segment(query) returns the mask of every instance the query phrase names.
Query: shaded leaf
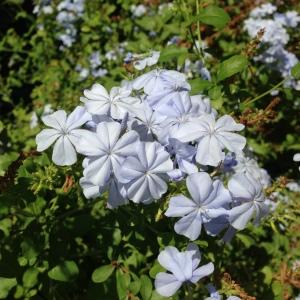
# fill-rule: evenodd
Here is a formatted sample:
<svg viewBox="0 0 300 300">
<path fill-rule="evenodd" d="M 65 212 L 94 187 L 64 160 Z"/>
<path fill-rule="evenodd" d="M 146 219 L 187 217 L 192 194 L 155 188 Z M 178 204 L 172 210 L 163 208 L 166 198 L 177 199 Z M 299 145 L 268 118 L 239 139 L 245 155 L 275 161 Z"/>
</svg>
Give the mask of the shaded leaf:
<svg viewBox="0 0 300 300">
<path fill-rule="evenodd" d="M 221 29 L 230 21 L 230 17 L 222 8 L 215 6 L 208 6 L 201 11 L 198 16 L 198 19 L 202 22 L 206 24 L 211 25 L 217 28 L 217 29 Z"/>
<path fill-rule="evenodd" d="M 113 272 L 115 268 L 112 264 L 110 264 L 108 265 L 102 266 L 94 270 L 94 271 L 92 274 L 92 281 L 96 283 L 100 283 L 105 281 L 110 277 Z"/>
<path fill-rule="evenodd" d="M 17 285 L 17 283 L 16 278 L 8 278 L 0 277 L 0 299 L 6 299 L 10 291 L 13 287 Z"/>
<path fill-rule="evenodd" d="M 71 281 L 79 274 L 79 270 L 75 262 L 73 261 L 66 261 L 61 264 L 56 266 L 48 272 L 48 276 L 52 279 L 54 280 L 66 282 Z"/>
<path fill-rule="evenodd" d="M 246 68 L 248 64 L 248 60 L 245 56 L 239 55 L 235 55 L 224 61 L 219 65 L 219 68 L 217 76 L 218 81 L 221 81 L 233 75 L 242 71 Z"/>
</svg>

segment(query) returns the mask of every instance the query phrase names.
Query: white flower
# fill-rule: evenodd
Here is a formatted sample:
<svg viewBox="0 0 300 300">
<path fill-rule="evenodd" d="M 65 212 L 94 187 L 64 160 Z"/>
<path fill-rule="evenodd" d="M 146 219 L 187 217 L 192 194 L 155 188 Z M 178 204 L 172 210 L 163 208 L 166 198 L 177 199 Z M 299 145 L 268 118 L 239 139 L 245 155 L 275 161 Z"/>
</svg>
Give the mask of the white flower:
<svg viewBox="0 0 300 300">
<path fill-rule="evenodd" d="M 177 164 L 178 169 L 175 169 L 167 173 L 172 180 L 177 181 L 182 180 L 185 174 L 189 174 L 196 173 L 198 172 L 198 168 L 195 164 L 194 158 L 196 153 L 196 148 L 193 146 L 186 143 L 183 143 L 175 139 L 170 138 L 169 141 L 168 150 L 170 154 L 174 156 L 174 168 Z"/>
<path fill-rule="evenodd" d="M 250 16 L 254 18 L 258 18 L 265 17 L 265 16 L 273 14 L 277 9 L 277 7 L 270 3 L 265 3 L 258 7 L 257 7 L 251 11 Z"/>
<path fill-rule="evenodd" d="M 101 115 L 106 114 L 110 116 L 115 119 L 122 119 L 126 114 L 128 112 L 134 113 L 135 109 L 137 109 L 141 101 L 137 98 L 130 96 L 132 90 L 129 90 L 125 87 L 113 87 L 109 94 L 103 86 L 99 84 L 94 84 L 90 90 L 84 90 L 84 94 L 85 98 L 81 96 L 81 101 L 85 103 L 85 106 L 88 112 L 92 114 Z"/>
<path fill-rule="evenodd" d="M 295 162 L 299 162 L 300 160 L 300 153 L 296 153 L 293 157 L 293 159 Z M 300 171 L 300 166 L 299 169 Z"/>
<path fill-rule="evenodd" d="M 258 224 L 261 218 L 265 216 L 268 212 L 268 206 L 265 200 L 266 199 L 263 191 L 263 187 L 256 179 L 249 175 L 241 174 L 235 174 L 229 181 L 228 188 L 233 198 L 234 202 L 234 206 L 231 210 L 229 214 L 229 222 L 235 229 L 240 230 L 244 229 L 249 221 L 255 216 L 254 224 Z"/>
<path fill-rule="evenodd" d="M 137 5 L 131 5 L 131 7 L 130 8 L 132 13 L 134 17 L 140 17 L 144 15 L 147 11 L 147 7 L 145 5 L 141 4 Z"/>
<path fill-rule="evenodd" d="M 188 142 L 198 140 L 198 145 L 196 157 L 196 161 L 201 164 L 206 165 L 217 166 L 225 157 L 223 150 L 225 148 L 232 152 L 240 152 L 245 146 L 246 142 L 245 138 L 233 132 L 234 131 L 243 131 L 244 125 L 236 123 L 232 117 L 228 115 L 224 115 L 216 121 L 214 116 L 211 114 L 202 116 L 195 122 L 191 122 L 181 125 L 172 137 L 184 142 Z"/>
<path fill-rule="evenodd" d="M 142 75 L 138 77 L 133 81 L 133 85 L 132 85 L 135 90 L 139 90 L 143 88 L 145 93 L 149 95 L 155 91 L 161 92 L 161 90 L 166 88 L 167 86 L 171 86 L 173 85 L 174 81 L 179 82 L 187 81 L 185 75 L 176 71 L 170 70 L 159 69 L 155 69 Z"/>
<path fill-rule="evenodd" d="M 198 267 L 201 260 L 201 255 L 198 248 L 195 244 L 189 244 L 186 251 L 180 252 L 174 247 L 170 246 L 167 247 L 159 254 L 158 259 L 159 263 L 171 273 L 161 272 L 156 275 L 155 282 L 155 288 L 157 292 L 161 295 L 165 297 L 169 297 L 175 294 L 182 284 L 186 282 L 195 284 L 201 279 L 212 274 L 214 270 L 214 266 L 211 262 L 205 265 Z"/>
<path fill-rule="evenodd" d="M 241 152 L 236 155 L 236 159 L 237 163 L 233 168 L 236 173 L 243 173 L 247 175 L 253 176 L 256 179 L 265 187 L 269 186 L 271 182 L 271 179 L 269 175 L 265 169 L 260 168 L 256 160 L 250 156 L 249 155 L 245 155 Z"/>
<path fill-rule="evenodd" d="M 84 107 L 78 107 L 67 117 L 66 111 L 59 110 L 50 115 L 42 116 L 42 120 L 44 124 L 52 128 L 53 129 L 45 129 L 40 132 L 36 137 L 37 151 L 43 151 L 49 147 L 55 142 L 52 158 L 53 162 L 58 165 L 71 165 L 75 163 L 77 159 L 75 148 L 77 147 L 78 139 L 88 131 L 81 129 L 77 129 L 88 121 L 92 119 L 89 113 L 87 113 Z"/>
<path fill-rule="evenodd" d="M 32 112 L 30 120 L 30 128 L 32 129 L 38 126 L 38 117 L 36 113 L 37 112 Z"/>
<path fill-rule="evenodd" d="M 133 130 L 137 131 L 139 134 L 141 142 L 142 141 L 153 141 L 155 136 L 159 133 L 162 128 L 161 127 L 162 117 L 159 115 L 154 111 L 152 109 L 145 101 L 141 106 L 141 109 L 137 111 L 135 117 L 131 119 L 129 123 L 129 127 Z"/>
<path fill-rule="evenodd" d="M 199 173 L 194 173 L 188 176 L 186 182 L 187 187 L 192 199 L 190 199 L 182 195 L 172 197 L 170 201 L 168 209 L 165 213 L 166 216 L 171 217 L 181 217 L 181 219 L 175 223 L 174 229 L 176 233 L 181 234 L 187 237 L 191 240 L 196 240 L 199 236 L 201 232 L 202 224 L 207 225 L 208 233 L 218 231 L 219 226 L 218 222 L 214 224 L 214 219 L 219 217 L 228 215 L 229 204 L 231 201 L 231 197 L 228 191 L 224 187 L 221 181 L 219 180 L 212 181 L 209 175 L 203 171 Z"/>
<path fill-rule="evenodd" d="M 186 93 L 192 89 L 189 84 L 186 80 L 185 76 L 180 76 L 184 74 L 178 73 L 179 74 L 171 74 L 171 77 L 163 81 L 158 85 L 147 95 L 146 100 L 150 105 L 154 109 L 159 109 L 163 106 L 175 104 L 179 101 L 182 93 Z"/>
<path fill-rule="evenodd" d="M 276 13 L 274 16 L 274 20 L 278 21 L 279 22 L 284 26 L 294 28 L 298 27 L 297 26 L 299 22 L 300 24 L 300 18 L 299 14 L 295 11 L 288 11 L 284 13 Z"/>
<path fill-rule="evenodd" d="M 145 58 L 134 60 L 133 65 L 137 70 L 143 70 L 145 67 L 155 65 L 158 61 L 160 56 L 160 52 L 158 51 L 151 51 L 149 55 L 150 56 L 145 57 L 142 54 L 141 56 Z M 133 59 L 134 58 L 137 56 L 133 55 Z M 139 57 L 138 55 L 137 57 Z"/>
<path fill-rule="evenodd" d="M 126 185 L 127 194 L 128 198 L 134 202 L 139 203 L 141 202 L 146 204 L 158 199 L 166 192 L 168 187 L 165 181 L 166 173 L 173 169 L 173 164 L 168 154 L 160 144 L 156 142 L 141 142 L 137 150 L 137 157 L 133 156 L 126 158 L 118 175 L 118 180 Z"/>
<path fill-rule="evenodd" d="M 276 21 L 269 19 L 251 19 L 251 18 L 246 20 L 244 24 L 244 28 L 248 33 L 251 38 L 255 38 L 260 29 L 265 29 L 264 36 L 263 34 L 262 41 L 264 43 L 268 43 L 272 45 L 276 45 L 280 44 L 283 45 L 287 44 L 289 40 L 289 36 L 286 30 L 282 25 L 282 24 Z"/>
<path fill-rule="evenodd" d="M 137 133 L 133 131 L 128 132 L 121 136 L 121 125 L 116 122 L 103 122 L 97 125 L 96 133 L 88 131 L 85 135 L 84 138 L 80 139 L 77 148 L 79 152 L 87 156 L 88 161 L 87 165 L 84 169 L 83 174 L 86 179 L 87 180 L 97 186 L 104 187 L 108 182 L 112 174 L 116 175 L 120 167 L 127 156 L 135 154 L 136 150 L 136 143 L 138 139 Z"/>
</svg>

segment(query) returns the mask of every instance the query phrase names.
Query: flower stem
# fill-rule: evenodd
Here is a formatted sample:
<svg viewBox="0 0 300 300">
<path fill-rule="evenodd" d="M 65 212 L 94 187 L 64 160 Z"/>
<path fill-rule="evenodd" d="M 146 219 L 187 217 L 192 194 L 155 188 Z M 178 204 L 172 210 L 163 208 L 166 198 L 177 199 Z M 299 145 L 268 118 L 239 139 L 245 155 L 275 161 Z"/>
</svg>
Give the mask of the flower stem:
<svg viewBox="0 0 300 300">
<path fill-rule="evenodd" d="M 200 27 L 200 22 L 201 21 L 197 20 L 197 34 L 199 46 L 199 51 L 201 59 L 204 65 L 204 57 L 202 43 Z M 199 4 L 198 0 L 196 0 L 196 11 L 198 17 L 199 14 Z"/>
<path fill-rule="evenodd" d="M 188 283 L 186 286 L 185 300 L 193 300 L 193 290 L 191 284 Z"/>
<path fill-rule="evenodd" d="M 243 104 L 246 105 L 248 105 L 255 102 L 256 101 L 267 95 L 272 91 L 276 89 L 282 85 L 287 79 L 284 79 L 270 89 L 254 98 L 249 100 L 245 100 Z"/>
</svg>

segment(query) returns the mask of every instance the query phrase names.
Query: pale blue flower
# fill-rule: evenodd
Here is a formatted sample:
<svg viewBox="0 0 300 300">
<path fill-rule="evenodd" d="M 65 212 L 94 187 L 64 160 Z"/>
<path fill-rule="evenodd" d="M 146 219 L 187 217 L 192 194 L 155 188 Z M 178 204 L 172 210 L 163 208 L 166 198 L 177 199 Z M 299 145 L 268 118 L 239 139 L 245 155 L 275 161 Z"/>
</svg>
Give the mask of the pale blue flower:
<svg viewBox="0 0 300 300">
<path fill-rule="evenodd" d="M 298 162 L 300 161 L 300 153 L 296 153 L 293 157 L 293 161 Z M 300 166 L 299 169 L 300 171 Z"/>
<path fill-rule="evenodd" d="M 193 109 L 192 109 L 195 114 L 195 115 L 200 116 L 206 114 L 211 114 L 217 117 L 217 111 L 211 106 L 210 99 L 207 97 L 203 95 L 199 94 L 200 95 L 194 95 L 190 97 Z"/>
<path fill-rule="evenodd" d="M 237 173 L 244 173 L 244 174 L 252 176 L 262 184 L 264 188 L 270 186 L 271 182 L 271 178 L 267 171 L 259 166 L 257 161 L 250 152 L 246 153 L 241 152 L 236 155 L 236 160 L 237 164 L 233 167 L 234 172 Z"/>
<path fill-rule="evenodd" d="M 257 7 L 251 11 L 250 16 L 254 18 L 259 18 L 264 17 L 270 15 L 272 15 L 277 9 L 277 7 L 270 3 L 266 3 L 259 6 Z"/>
<path fill-rule="evenodd" d="M 133 87 L 136 91 L 137 90 L 143 89 L 146 94 L 149 95 L 155 93 L 161 92 L 161 90 L 166 88 L 167 86 L 171 86 L 175 83 L 173 82 L 175 81 L 180 83 L 186 81 L 185 75 L 176 71 L 170 70 L 159 69 L 155 69 L 140 76 L 136 78 L 133 82 Z"/>
<path fill-rule="evenodd" d="M 160 132 L 158 136 L 159 141 L 165 145 L 168 141 L 169 137 L 172 138 L 176 138 L 178 131 L 180 132 L 182 126 L 187 126 L 188 124 L 192 125 L 198 115 L 198 107 L 193 107 L 189 94 L 185 91 L 177 92 L 177 97 L 172 99 L 175 100 L 168 103 L 163 104 L 156 109 L 156 113 L 161 116 L 162 120 L 164 116 L 164 120 L 161 125 L 162 130 Z"/>
<path fill-rule="evenodd" d="M 180 73 L 176 74 L 176 73 L 169 78 L 163 82 L 155 88 L 147 95 L 146 100 L 150 105 L 154 109 L 160 109 L 161 106 L 172 105 L 173 103 L 175 106 L 182 96 L 182 94 L 187 94 L 191 89 L 190 85 L 187 82 L 185 76 L 181 76 L 184 75 Z"/>
<path fill-rule="evenodd" d="M 234 167 L 238 164 L 237 160 L 236 159 L 236 154 L 232 152 L 230 152 L 225 155 L 225 156 L 222 167 L 224 172 L 232 172 Z"/>
<path fill-rule="evenodd" d="M 239 152 L 246 146 L 246 139 L 242 136 L 233 132 L 234 131 L 240 131 L 244 129 L 244 125 L 236 123 L 232 117 L 228 115 L 224 115 L 216 121 L 213 114 L 201 116 L 196 122 L 189 122 L 180 126 L 174 133 L 172 137 L 184 142 L 188 142 L 198 140 L 198 144 L 196 158 L 197 162 L 203 165 L 217 166 L 224 158 L 226 153 L 222 152 L 225 148 L 232 152 Z"/>
<path fill-rule="evenodd" d="M 255 19 L 251 18 L 246 20 L 244 24 L 244 28 L 248 33 L 251 38 L 255 38 L 257 34 L 261 29 L 265 29 L 264 35 L 263 35 L 262 39 L 261 39 L 263 43 L 267 43 L 271 45 L 285 45 L 288 43 L 289 39 L 289 34 L 288 34 L 286 29 L 282 26 L 282 24 L 274 20 L 270 19 Z"/>
<path fill-rule="evenodd" d="M 103 122 L 97 125 L 96 133 L 88 131 L 84 136 L 84 138 L 80 139 L 77 147 L 79 152 L 87 156 L 89 160 L 87 165 L 84 169 L 83 174 L 86 179 L 87 180 L 95 185 L 102 187 L 106 186 L 109 180 L 113 174 L 116 175 L 123 163 L 126 157 L 135 154 L 138 138 L 137 132 L 130 131 L 122 135 L 122 129 L 120 124 L 116 122 Z"/>
<path fill-rule="evenodd" d="M 51 114 L 44 116 L 41 118 L 44 124 L 52 128 L 50 129 L 45 129 L 40 132 L 36 137 L 37 151 L 44 151 L 54 143 L 54 147 L 52 157 L 53 162 L 58 165 L 70 165 L 74 164 L 77 160 L 76 150 L 77 148 L 78 140 L 89 131 L 83 129 L 79 129 L 81 126 L 91 119 L 91 115 L 87 112 L 84 107 L 78 107 L 67 117 L 65 110 L 59 110 Z"/>
<path fill-rule="evenodd" d="M 84 96 L 86 97 L 81 97 L 81 101 L 85 103 L 86 110 L 92 114 L 101 115 L 105 114 L 115 119 L 123 119 L 127 112 L 135 113 L 138 108 L 140 104 L 140 100 L 138 98 L 130 96 L 131 94 L 131 90 L 129 90 L 125 87 L 113 87 L 109 94 L 107 91 L 102 85 L 98 84 L 94 84 L 90 90 L 84 90 Z"/>
<path fill-rule="evenodd" d="M 158 200 L 167 191 L 168 187 L 166 182 L 167 178 L 166 173 L 173 169 L 173 164 L 168 154 L 160 144 L 156 142 L 140 142 L 136 151 L 136 156 L 133 154 L 122 163 L 122 167 L 117 175 L 118 180 L 122 183 L 126 184 L 127 197 L 135 203 L 150 203 L 154 200 Z"/>
<path fill-rule="evenodd" d="M 211 284 L 209 284 L 206 286 L 210 294 L 210 297 L 209 297 L 204 300 L 222 300 L 221 296 L 214 286 Z M 226 299 L 229 300 L 240 300 L 242 299 L 236 296 L 230 296 Z"/>
<path fill-rule="evenodd" d="M 249 221 L 253 218 L 255 218 L 253 222 L 257 225 L 262 218 L 267 214 L 269 209 L 266 203 L 262 184 L 252 176 L 241 173 L 232 176 L 228 183 L 228 188 L 232 196 L 233 200 L 233 207 L 229 213 L 229 222 L 235 229 L 240 230 L 244 229 Z"/>
<path fill-rule="evenodd" d="M 300 18 L 299 14 L 295 11 L 288 11 L 284 13 L 275 13 L 274 16 L 274 20 L 278 21 L 279 22 L 284 26 L 294 28 L 296 28 L 300 22 Z"/>
<path fill-rule="evenodd" d="M 174 181 L 178 181 L 182 179 L 187 174 L 197 173 L 198 169 L 196 165 L 195 164 L 194 158 L 196 153 L 196 148 L 186 143 L 183 143 L 175 139 L 170 138 L 169 141 L 168 150 L 171 156 L 174 156 L 174 166 L 179 168 L 168 172 L 169 177 Z"/>
<path fill-rule="evenodd" d="M 134 68 L 138 70 L 143 70 L 145 67 L 150 66 L 157 64 L 158 61 L 160 56 L 160 52 L 158 51 L 151 51 L 148 56 L 142 55 L 133 55 L 133 60 L 134 58 L 133 64 Z"/>
<path fill-rule="evenodd" d="M 158 258 L 159 264 L 171 273 L 161 272 L 156 275 L 155 282 L 155 288 L 157 292 L 161 295 L 165 297 L 169 297 L 175 294 L 180 287 L 184 283 L 191 283 L 195 284 L 203 278 L 212 274 L 214 270 L 214 266 L 211 262 L 200 267 L 198 267 L 200 263 L 201 259 L 201 255 L 197 245 L 193 244 L 189 244 L 186 250 L 187 251 L 179 252 L 175 247 L 169 246 L 159 254 Z"/>
<path fill-rule="evenodd" d="M 121 205 L 127 204 L 128 202 L 124 185 L 117 181 L 117 179 L 112 175 L 105 186 L 100 186 L 94 184 L 85 177 L 82 177 L 79 182 L 81 187 L 83 191 L 84 196 L 88 199 L 94 199 L 98 197 L 107 190 L 108 192 L 107 207 L 111 209 L 116 208 Z M 89 158 L 85 158 L 83 161 L 83 167 L 86 168 L 89 164 Z"/>
<path fill-rule="evenodd" d="M 209 234 L 214 231 L 214 220 L 222 216 L 227 217 L 229 210 L 229 205 L 231 202 L 231 198 L 229 192 L 224 187 L 220 180 L 213 181 L 208 174 L 204 172 L 194 173 L 187 177 L 186 182 L 187 187 L 192 199 L 182 195 L 172 197 L 170 200 L 168 209 L 165 213 L 166 216 L 171 217 L 181 217 L 181 219 L 175 223 L 174 229 L 177 233 L 185 236 L 192 240 L 196 240 L 200 235 L 203 224 Z M 218 222 L 215 227 L 219 227 Z"/>
<path fill-rule="evenodd" d="M 159 135 L 162 128 L 161 124 L 162 122 L 165 118 L 158 114 L 145 102 L 143 102 L 139 110 L 137 110 L 135 116 L 131 119 L 129 123 L 129 127 L 133 130 L 137 131 L 140 137 L 141 142 L 142 141 L 152 141 L 155 139 L 156 135 Z"/>
</svg>

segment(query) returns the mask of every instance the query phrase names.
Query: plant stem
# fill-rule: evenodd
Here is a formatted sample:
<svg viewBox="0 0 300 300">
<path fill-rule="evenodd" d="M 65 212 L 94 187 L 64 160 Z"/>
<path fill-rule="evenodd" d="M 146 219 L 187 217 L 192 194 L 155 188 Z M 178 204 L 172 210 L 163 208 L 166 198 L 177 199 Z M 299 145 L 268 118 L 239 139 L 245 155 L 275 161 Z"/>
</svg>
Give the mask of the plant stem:
<svg viewBox="0 0 300 300">
<path fill-rule="evenodd" d="M 244 103 L 244 105 L 248 105 L 255 102 L 256 101 L 267 95 L 272 91 L 276 89 L 282 85 L 287 79 L 284 79 L 270 89 L 254 98 L 249 100 L 245 100 Z"/>
<path fill-rule="evenodd" d="M 199 57 L 202 62 L 203 60 L 203 58 L 199 48 L 198 47 L 194 36 L 193 33 L 191 26 L 189 26 L 189 30 L 192 40 L 194 46 Z"/>
<path fill-rule="evenodd" d="M 193 290 L 191 284 L 188 283 L 186 286 L 186 291 L 185 300 L 193 300 Z"/>
<path fill-rule="evenodd" d="M 199 51 L 201 59 L 204 65 L 204 57 L 202 43 L 200 27 L 200 22 L 201 21 L 197 20 L 197 34 L 199 46 Z M 198 17 L 199 14 L 199 5 L 198 0 L 196 0 L 196 11 Z"/>
</svg>

